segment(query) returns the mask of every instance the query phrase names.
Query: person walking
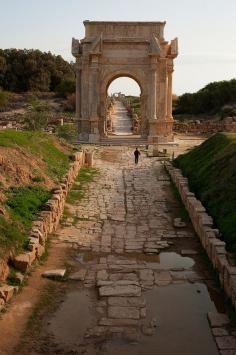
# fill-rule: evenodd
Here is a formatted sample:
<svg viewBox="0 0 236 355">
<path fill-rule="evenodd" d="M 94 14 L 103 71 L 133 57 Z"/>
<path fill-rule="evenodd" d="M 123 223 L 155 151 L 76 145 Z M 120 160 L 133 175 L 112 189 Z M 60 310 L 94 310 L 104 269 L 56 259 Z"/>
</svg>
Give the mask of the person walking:
<svg viewBox="0 0 236 355">
<path fill-rule="evenodd" d="M 134 152 L 135 160 L 135 164 L 138 164 L 140 154 L 141 154 L 139 150 L 138 149 L 137 147 Z"/>
</svg>

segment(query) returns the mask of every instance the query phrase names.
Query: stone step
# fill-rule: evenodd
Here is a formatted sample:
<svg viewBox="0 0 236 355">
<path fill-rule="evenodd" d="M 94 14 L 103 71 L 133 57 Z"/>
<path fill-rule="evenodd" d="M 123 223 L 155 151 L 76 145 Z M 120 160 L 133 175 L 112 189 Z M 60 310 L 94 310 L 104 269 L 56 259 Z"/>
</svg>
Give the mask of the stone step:
<svg viewBox="0 0 236 355">
<path fill-rule="evenodd" d="M 101 145 L 117 145 L 115 146 L 124 145 L 132 145 L 137 146 L 144 145 L 144 146 L 148 144 L 148 143 L 147 139 L 139 138 L 134 138 L 118 137 L 116 138 L 102 138 L 100 142 Z"/>
</svg>

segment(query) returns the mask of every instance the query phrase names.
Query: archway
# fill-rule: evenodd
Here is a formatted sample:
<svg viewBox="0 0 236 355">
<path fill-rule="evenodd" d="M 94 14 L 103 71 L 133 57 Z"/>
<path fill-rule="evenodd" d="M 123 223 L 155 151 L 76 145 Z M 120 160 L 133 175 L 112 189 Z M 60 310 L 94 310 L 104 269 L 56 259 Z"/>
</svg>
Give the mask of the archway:
<svg viewBox="0 0 236 355">
<path fill-rule="evenodd" d="M 115 78 L 109 85 L 107 89 L 106 104 L 106 116 L 105 125 L 106 133 L 109 135 L 123 136 L 140 135 L 141 125 L 142 116 L 141 115 L 142 110 L 141 105 L 141 88 L 137 82 L 132 78 L 125 76 L 120 76 L 122 77 Z"/>
<path fill-rule="evenodd" d="M 107 108 L 107 90 L 112 81 L 120 77 L 126 76 L 132 78 L 139 84 L 141 91 L 141 120 L 140 135 L 149 143 L 165 142 L 173 138 L 172 129 L 173 124 L 172 109 L 172 83 L 173 59 L 178 55 L 178 43 L 177 38 L 168 43 L 164 37 L 165 22 L 109 22 L 85 21 L 85 37 L 81 40 L 72 39 L 72 53 L 76 58 L 76 117 L 78 121 L 78 137 L 80 142 L 98 143 L 106 140 L 107 128 L 106 124 Z"/>
</svg>

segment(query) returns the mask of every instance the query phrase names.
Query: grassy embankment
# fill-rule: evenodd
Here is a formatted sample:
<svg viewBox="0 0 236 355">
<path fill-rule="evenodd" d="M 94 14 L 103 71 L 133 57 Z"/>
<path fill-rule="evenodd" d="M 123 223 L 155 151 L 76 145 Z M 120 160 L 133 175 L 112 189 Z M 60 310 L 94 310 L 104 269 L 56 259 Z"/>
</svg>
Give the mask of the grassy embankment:
<svg viewBox="0 0 236 355">
<path fill-rule="evenodd" d="M 220 133 L 211 137 L 201 145 L 185 154 L 178 157 L 174 162 L 175 166 L 181 168 L 185 176 L 189 178 L 190 188 L 202 202 L 211 216 L 213 217 L 216 225 L 222 233 L 225 241 L 227 249 L 236 255 L 236 134 L 232 133 L 228 134 L 224 133 Z"/>
<path fill-rule="evenodd" d="M 66 173 L 69 163 L 69 155 L 71 152 L 68 146 L 64 146 L 54 137 L 45 133 L 39 132 L 19 132 L 11 130 L 0 131 L 0 155 L 7 152 L 12 157 L 15 153 L 16 160 L 12 163 L 20 169 L 24 161 L 24 168 L 33 168 L 30 171 L 31 181 L 27 180 L 18 185 L 10 184 L 14 181 L 13 176 L 7 174 L 7 169 L 2 169 L 0 165 L 0 172 L 9 184 L 0 183 L 0 207 L 4 210 L 4 214 L 0 216 L 0 257 L 4 257 L 5 253 L 10 250 L 20 251 L 25 247 L 27 239 L 27 235 L 32 223 L 36 216 L 50 196 L 51 192 L 49 187 L 57 183 L 62 176 Z"/>
</svg>

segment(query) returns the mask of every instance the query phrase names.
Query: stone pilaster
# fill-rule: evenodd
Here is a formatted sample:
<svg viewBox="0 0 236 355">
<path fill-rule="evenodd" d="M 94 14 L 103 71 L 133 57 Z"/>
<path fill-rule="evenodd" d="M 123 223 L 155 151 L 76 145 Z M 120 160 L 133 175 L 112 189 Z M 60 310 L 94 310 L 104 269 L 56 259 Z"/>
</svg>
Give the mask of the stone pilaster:
<svg viewBox="0 0 236 355">
<path fill-rule="evenodd" d="M 79 119 L 81 118 L 81 97 L 82 93 L 81 76 L 81 68 L 80 63 L 77 63 L 76 72 L 76 118 Z"/>
<path fill-rule="evenodd" d="M 90 131 L 89 140 L 92 144 L 94 142 L 98 142 L 100 138 L 99 131 L 99 127 L 98 106 L 98 95 L 99 97 L 98 88 L 98 68 L 99 70 L 98 56 L 93 56 L 91 65 L 90 70 L 90 90 L 89 88 L 90 96 L 89 100 L 90 102 Z"/>
<path fill-rule="evenodd" d="M 151 75 L 152 81 L 151 88 L 152 86 L 151 106 L 151 119 L 152 121 L 157 119 L 157 97 L 156 99 L 157 93 L 157 68 L 154 66 L 151 70 Z"/>
<path fill-rule="evenodd" d="M 167 68 L 167 79 L 168 83 L 167 94 L 167 113 L 166 120 L 169 121 L 173 121 L 172 110 L 172 74 L 174 70 L 173 69 L 173 63 L 168 63 Z"/>
<path fill-rule="evenodd" d="M 148 138 L 150 142 L 151 142 L 155 141 L 155 137 L 157 133 L 156 129 L 157 121 L 157 71 L 158 65 L 157 67 L 158 60 L 156 55 L 151 55 L 150 57 L 151 61 L 150 80 L 150 99 L 149 101 L 150 105 L 149 130 L 149 136 Z"/>
</svg>

